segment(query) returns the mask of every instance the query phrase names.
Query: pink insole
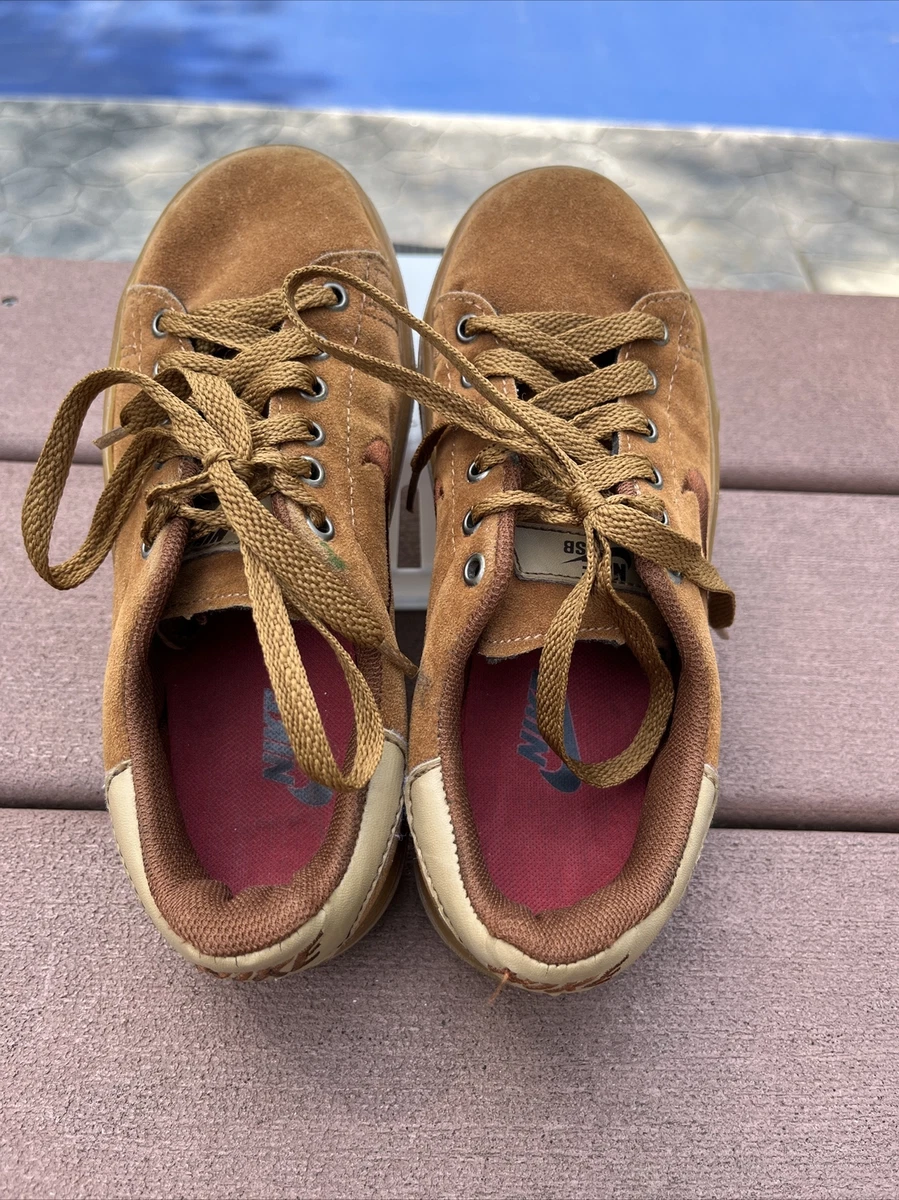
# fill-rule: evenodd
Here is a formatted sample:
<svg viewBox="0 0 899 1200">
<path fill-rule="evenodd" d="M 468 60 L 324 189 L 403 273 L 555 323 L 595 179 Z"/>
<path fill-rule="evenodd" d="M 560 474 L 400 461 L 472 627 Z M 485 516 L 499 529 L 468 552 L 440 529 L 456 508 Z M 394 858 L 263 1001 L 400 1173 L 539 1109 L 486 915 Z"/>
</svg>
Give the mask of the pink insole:
<svg viewBox="0 0 899 1200">
<path fill-rule="evenodd" d="M 251 886 L 285 884 L 315 854 L 326 834 L 334 807 L 332 793 L 309 780 L 298 770 L 273 695 L 251 616 L 245 609 L 211 613 L 187 650 L 164 649 L 162 667 L 168 719 L 168 748 L 175 793 L 192 844 L 206 872 L 236 893 Z M 338 763 L 343 761 L 353 727 L 352 705 L 340 667 L 324 640 L 310 626 L 297 622 L 293 631 Z"/>
<path fill-rule="evenodd" d="M 535 688 L 539 651 L 494 663 L 477 654 L 472 660 L 463 707 L 462 750 L 467 792 L 486 865 L 496 887 L 508 898 L 538 912 L 571 905 L 614 879 L 628 858 L 637 830 L 649 769 L 616 788 L 596 789 L 580 781 L 545 744 L 536 724 Z M 605 760 L 627 747 L 639 727 L 648 703 L 648 682 L 629 649 L 594 642 L 577 643 L 570 676 L 565 727 L 566 749 L 584 762 Z"/>
</svg>

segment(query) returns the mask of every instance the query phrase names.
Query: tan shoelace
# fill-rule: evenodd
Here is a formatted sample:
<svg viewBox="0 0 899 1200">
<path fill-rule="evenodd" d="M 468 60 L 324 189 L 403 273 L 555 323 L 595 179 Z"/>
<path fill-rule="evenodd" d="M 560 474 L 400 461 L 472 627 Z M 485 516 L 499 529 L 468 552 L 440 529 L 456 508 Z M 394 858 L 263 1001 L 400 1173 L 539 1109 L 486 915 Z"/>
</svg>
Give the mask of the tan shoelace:
<svg viewBox="0 0 899 1200">
<path fill-rule="evenodd" d="M 195 349 L 165 355 L 155 378 L 113 367 L 92 373 L 75 385 L 58 411 L 26 492 L 22 517 L 23 541 L 36 572 L 58 589 L 73 588 L 87 579 L 105 559 L 155 464 L 173 458 L 195 460 L 197 472 L 149 489 L 142 537 L 149 548 L 167 522 L 178 516 L 189 521 L 191 536 L 228 528 L 237 534 L 259 639 L 274 694 L 299 767 L 310 779 L 338 791 L 353 791 L 368 784 L 383 750 L 383 721 L 368 683 L 337 636 L 357 647 L 376 649 L 411 674 L 415 669 L 399 652 L 387 609 L 377 612 L 354 591 L 342 561 L 321 540 L 296 536 L 264 506 L 261 497 L 278 492 L 301 506 L 313 527 L 324 528 L 328 518 L 306 482 L 313 465 L 299 453 L 315 434 L 314 423 L 302 415 L 265 415 L 270 398 L 284 388 L 314 394 L 317 374 L 306 360 L 319 352 L 317 341 L 299 325 L 286 321 L 283 290 L 252 299 L 217 302 L 190 314 L 166 310 L 157 320 L 162 332 L 193 341 Z M 85 415 L 98 394 L 120 383 L 141 389 L 122 409 L 122 426 L 97 440 L 102 447 L 126 437 L 131 439 L 101 494 L 84 543 L 69 559 L 54 567 L 49 560 L 51 534 Z M 341 665 L 355 708 L 355 739 L 349 768 L 344 772 L 335 761 L 294 637 L 288 606 L 326 638 Z M 332 306 L 338 301 L 332 287 L 310 284 L 295 291 L 293 303 L 297 311 Z M 198 507 L 194 499 L 213 493 L 219 504 L 213 508 Z M 234 356 L 221 357 L 221 346 Z"/>
<path fill-rule="evenodd" d="M 538 726 L 547 743 L 578 777 L 596 788 L 615 786 L 638 774 L 656 753 L 670 718 L 675 694 L 671 677 L 644 619 L 617 595 L 611 575 L 612 547 L 624 547 L 640 559 L 689 580 L 709 593 L 709 620 L 715 627 L 730 625 L 734 614 L 734 596 L 702 553 L 701 546 L 670 528 L 659 496 L 635 494 L 634 480 L 656 480 L 655 468 L 645 454 L 615 454 L 606 444 L 622 433 L 650 436 L 653 427 L 641 411 L 621 398 L 649 392 L 656 386 L 652 370 L 635 358 L 598 368 L 593 359 L 623 346 L 665 336 L 664 322 L 638 310 L 599 319 L 579 314 L 555 312 L 468 318 L 466 334 L 488 333 L 504 344 L 468 359 L 437 332 L 371 284 L 344 271 L 333 271 L 334 279 L 361 292 L 408 325 L 452 363 L 472 387 L 469 396 L 457 393 L 415 372 L 326 339 L 304 325 L 296 299 L 320 269 L 304 267 L 285 281 L 285 300 L 295 322 L 323 350 L 405 391 L 430 409 L 439 420 L 417 451 L 414 468 L 420 471 L 447 425 L 464 429 L 491 443 L 479 460 L 483 470 L 517 455 L 529 486 L 495 495 L 472 506 L 471 522 L 508 510 L 549 525 L 583 525 L 587 546 L 586 569 L 549 624 L 540 658 L 536 699 Z M 564 742 L 564 715 L 571 660 L 589 597 L 594 590 L 614 602 L 622 636 L 646 673 L 650 689 L 646 715 L 630 746 L 604 762 L 587 763 L 569 756 Z M 490 379 L 509 377 L 524 385 L 531 397 L 507 396 Z"/>
</svg>

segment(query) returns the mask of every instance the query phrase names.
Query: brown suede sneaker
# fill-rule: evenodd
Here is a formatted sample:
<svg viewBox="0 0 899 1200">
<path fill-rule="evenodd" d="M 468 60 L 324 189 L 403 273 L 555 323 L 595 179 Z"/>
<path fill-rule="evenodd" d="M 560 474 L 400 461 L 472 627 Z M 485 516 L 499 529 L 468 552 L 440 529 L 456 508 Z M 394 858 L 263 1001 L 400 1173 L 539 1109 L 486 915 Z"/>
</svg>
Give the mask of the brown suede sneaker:
<svg viewBox="0 0 899 1200">
<path fill-rule="evenodd" d="M 584 169 L 548 168 L 524 173 L 491 189 L 466 214 L 442 260 L 426 318 L 440 337 L 426 338 L 422 369 L 432 383 L 418 395 L 434 412 L 420 458 L 432 454 L 438 535 L 424 655 L 413 707 L 407 806 L 428 911 L 441 934 L 464 958 L 502 981 L 547 994 L 577 991 L 604 982 L 630 964 L 651 942 L 680 899 L 700 851 L 716 800 L 720 713 L 719 686 L 708 626 L 731 623 L 733 598 L 709 563 L 718 491 L 717 416 L 702 320 L 693 299 L 642 212 L 615 184 Z"/>
<path fill-rule="evenodd" d="M 403 290 L 390 242 L 370 202 L 342 167 L 312 151 L 281 145 L 237 153 L 202 171 L 165 209 L 136 265 L 120 305 L 111 366 L 79 382 L 61 406 L 31 481 L 23 512 L 24 543 L 38 572 L 57 588 L 75 587 L 112 551 L 114 563 L 113 631 L 105 687 L 104 730 L 108 804 L 122 858 L 143 904 L 166 940 L 199 968 L 241 981 L 282 975 L 325 961 L 351 945 L 377 921 L 396 886 L 406 728 L 404 668 L 393 630 L 386 528 L 409 419 L 404 393 L 328 357 L 316 337 L 323 330 L 391 363 L 411 362 L 411 338 L 393 319 L 331 279 L 331 270 L 348 270 L 402 301 Z M 66 563 L 49 566 L 50 534 L 83 418 L 94 398 L 107 388 L 103 445 L 107 482 L 85 543 Z"/>
</svg>

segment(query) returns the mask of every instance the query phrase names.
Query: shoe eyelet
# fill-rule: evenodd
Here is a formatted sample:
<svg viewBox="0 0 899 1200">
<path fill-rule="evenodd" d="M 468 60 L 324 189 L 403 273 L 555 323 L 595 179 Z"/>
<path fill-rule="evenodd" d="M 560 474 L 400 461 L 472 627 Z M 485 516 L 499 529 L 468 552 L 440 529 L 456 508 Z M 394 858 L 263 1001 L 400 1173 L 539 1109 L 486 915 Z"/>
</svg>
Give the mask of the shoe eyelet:
<svg viewBox="0 0 899 1200">
<path fill-rule="evenodd" d="M 477 521 L 473 521 L 471 508 L 465 515 L 462 522 L 462 531 L 465 536 L 471 536 L 481 524 L 481 520 Z"/>
<path fill-rule="evenodd" d="M 659 382 L 656 373 L 651 368 L 647 368 L 651 377 L 651 386 L 644 390 L 646 395 L 654 395 L 658 390 Z"/>
<path fill-rule="evenodd" d="M 161 309 L 154 316 L 151 323 L 151 329 L 154 336 L 160 339 L 166 338 L 168 334 L 160 328 L 159 324 L 160 318 L 166 314 L 167 309 Z"/>
<path fill-rule="evenodd" d="M 657 468 L 653 466 L 653 479 L 649 482 L 651 487 L 657 490 L 662 489 L 664 484 L 663 477 Z"/>
<path fill-rule="evenodd" d="M 311 473 L 308 477 L 304 477 L 304 482 L 312 487 L 321 487 L 325 483 L 326 477 L 325 469 L 317 459 L 311 456 L 305 455 L 301 455 L 298 460 L 307 462 L 310 467 Z"/>
<path fill-rule="evenodd" d="M 328 385 L 320 376 L 316 376 L 314 388 L 311 392 L 300 390 L 300 396 L 304 399 L 311 402 L 320 402 L 327 398 L 329 391 Z"/>
<path fill-rule="evenodd" d="M 333 281 L 329 281 L 324 285 L 331 290 L 337 298 L 337 302 L 333 305 L 328 306 L 331 312 L 338 312 L 346 310 L 349 305 L 349 297 L 346 289 L 339 283 Z"/>
<path fill-rule="evenodd" d="M 664 526 L 669 526 L 669 515 L 666 509 L 663 508 L 662 513 L 660 518 L 660 523 Z"/>
<path fill-rule="evenodd" d="M 458 320 L 456 327 L 456 334 L 457 340 L 463 343 L 469 343 L 475 341 L 478 334 L 467 334 L 465 331 L 465 325 L 469 318 L 476 318 L 477 314 L 471 313 L 467 313 Z"/>
<path fill-rule="evenodd" d="M 322 350 L 315 354 L 309 356 L 310 361 L 317 362 L 322 362 L 328 360 L 330 356 L 327 351 Z"/>
<path fill-rule="evenodd" d="M 484 556 L 479 553 L 470 556 L 466 561 L 463 568 L 463 578 L 466 584 L 473 587 L 480 583 L 484 576 L 486 567 Z"/>
<path fill-rule="evenodd" d="M 306 517 L 307 524 L 316 536 L 325 541 L 331 540 L 334 536 L 335 532 L 335 528 L 333 523 L 329 517 L 325 514 L 323 526 L 318 526 L 310 515 Z"/>
<path fill-rule="evenodd" d="M 667 323 L 663 321 L 663 335 L 659 338 L 651 339 L 652 343 L 659 346 L 664 346 L 668 344 L 669 340 L 669 329 Z"/>
<path fill-rule="evenodd" d="M 147 559 L 152 549 L 152 545 L 148 545 L 148 544 L 142 541 L 140 547 L 140 551 L 142 559 Z"/>
<path fill-rule="evenodd" d="M 467 472 L 467 478 L 470 483 L 476 483 L 482 481 L 489 473 L 489 469 L 481 471 L 476 460 L 469 465 Z"/>
<path fill-rule="evenodd" d="M 161 365 L 158 359 L 153 365 L 151 372 L 152 378 L 157 378 L 160 373 L 161 369 Z"/>
<path fill-rule="evenodd" d="M 462 387 L 468 389 L 472 388 L 474 386 L 472 382 L 466 377 L 464 375 L 460 375 L 460 382 Z"/>
<path fill-rule="evenodd" d="M 673 583 L 680 585 L 683 581 L 683 576 L 681 572 L 673 571 L 669 570 L 668 572 L 669 576 Z"/>
<path fill-rule="evenodd" d="M 316 449 L 325 443 L 326 437 L 325 433 L 321 426 L 316 422 L 310 422 L 310 431 L 312 435 L 305 444 Z"/>
<path fill-rule="evenodd" d="M 650 427 L 650 432 L 647 434 L 641 435 L 645 441 L 652 443 L 657 442 L 659 434 L 658 429 L 654 421 L 650 418 L 646 418 L 647 422 Z"/>
</svg>

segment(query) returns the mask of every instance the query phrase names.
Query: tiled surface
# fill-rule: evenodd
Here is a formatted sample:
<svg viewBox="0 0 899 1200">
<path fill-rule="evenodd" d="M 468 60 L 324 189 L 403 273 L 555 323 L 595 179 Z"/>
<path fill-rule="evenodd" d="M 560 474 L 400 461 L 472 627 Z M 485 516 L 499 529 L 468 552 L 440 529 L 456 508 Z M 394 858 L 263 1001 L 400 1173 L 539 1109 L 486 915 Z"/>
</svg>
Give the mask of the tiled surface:
<svg viewBox="0 0 899 1200">
<path fill-rule="evenodd" d="M 692 286 L 837 291 L 899 294 L 899 143 L 854 139 L 761 134 L 748 131 L 654 130 L 555 120 L 311 112 L 246 107 L 110 102 L 0 101 L 0 253 L 132 260 L 164 203 L 202 164 L 247 145 L 274 142 L 303 143 L 333 155 L 353 171 L 372 197 L 396 243 L 440 249 L 463 212 L 486 187 L 519 170 L 543 164 L 568 163 L 600 170 L 627 188 L 647 212 Z"/>
<path fill-rule="evenodd" d="M 649 954 L 606 988 L 556 1000 L 507 989 L 490 1007 L 492 985 L 446 949 L 429 925 L 408 876 L 381 926 L 344 957 L 308 973 L 265 985 L 224 984 L 197 973 L 165 946 L 144 916 L 118 861 L 105 814 L 20 811 L 0 813 L 0 894 L 17 899 L 0 907 L 0 952 L 9 968 L 0 995 L 0 1039 L 6 1055 L 0 1078 L 1 1196 L 6 1198 L 287 1197 L 534 1198 L 538 1200 L 893 1200 L 899 1191 L 895 1133 L 899 1112 L 899 960 L 894 922 L 899 900 L 899 837 L 884 835 L 713 830 L 687 896 Z"/>
</svg>

